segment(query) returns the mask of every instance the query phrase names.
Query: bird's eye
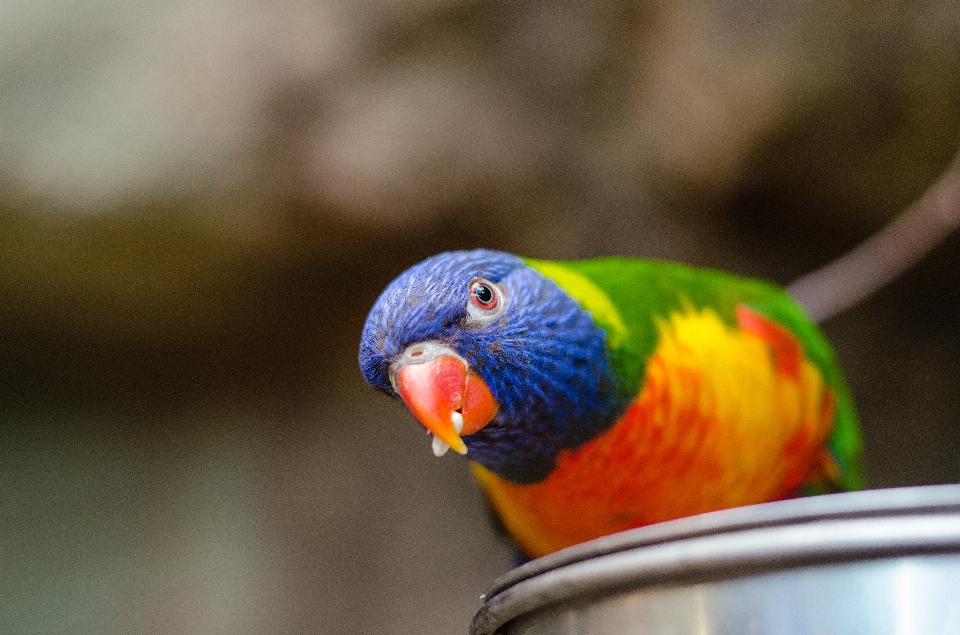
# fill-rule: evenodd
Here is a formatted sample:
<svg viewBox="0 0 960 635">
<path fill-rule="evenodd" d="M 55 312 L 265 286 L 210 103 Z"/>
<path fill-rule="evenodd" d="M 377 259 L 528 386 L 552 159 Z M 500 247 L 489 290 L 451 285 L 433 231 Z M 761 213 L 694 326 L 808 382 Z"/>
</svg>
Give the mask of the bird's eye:
<svg viewBox="0 0 960 635">
<path fill-rule="evenodd" d="M 491 283 L 482 279 L 474 280 L 470 285 L 469 290 L 470 299 L 475 306 L 485 311 L 491 311 L 496 309 L 500 302 L 500 296 L 495 286 Z"/>
</svg>

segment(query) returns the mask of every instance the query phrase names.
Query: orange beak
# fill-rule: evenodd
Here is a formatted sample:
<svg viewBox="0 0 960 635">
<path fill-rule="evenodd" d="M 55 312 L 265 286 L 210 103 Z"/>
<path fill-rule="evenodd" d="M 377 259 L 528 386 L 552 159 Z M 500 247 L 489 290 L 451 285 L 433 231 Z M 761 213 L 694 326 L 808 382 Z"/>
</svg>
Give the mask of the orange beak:
<svg viewBox="0 0 960 635">
<path fill-rule="evenodd" d="M 407 406 L 420 423 L 435 435 L 434 454 L 442 454 L 448 446 L 463 456 L 468 450 L 461 437 L 478 431 L 490 422 L 497 413 L 498 405 L 484 381 L 477 375 L 469 372 L 466 363 L 457 356 L 443 354 L 423 362 L 407 363 L 400 368 L 396 376 L 397 390 Z"/>
</svg>

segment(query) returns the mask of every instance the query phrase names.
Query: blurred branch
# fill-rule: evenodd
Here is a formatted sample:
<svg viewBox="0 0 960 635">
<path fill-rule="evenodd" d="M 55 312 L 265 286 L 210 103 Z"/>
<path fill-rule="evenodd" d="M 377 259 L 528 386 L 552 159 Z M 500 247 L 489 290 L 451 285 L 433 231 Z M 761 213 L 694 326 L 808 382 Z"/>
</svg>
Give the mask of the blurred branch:
<svg viewBox="0 0 960 635">
<path fill-rule="evenodd" d="M 960 152 L 958 152 L 940 178 L 914 203 L 882 229 L 858 246 L 831 263 L 800 278 L 788 287 L 788 291 L 808 312 L 814 321 L 821 322 L 858 303 L 908 269 L 939 244 L 960 225 Z"/>
</svg>

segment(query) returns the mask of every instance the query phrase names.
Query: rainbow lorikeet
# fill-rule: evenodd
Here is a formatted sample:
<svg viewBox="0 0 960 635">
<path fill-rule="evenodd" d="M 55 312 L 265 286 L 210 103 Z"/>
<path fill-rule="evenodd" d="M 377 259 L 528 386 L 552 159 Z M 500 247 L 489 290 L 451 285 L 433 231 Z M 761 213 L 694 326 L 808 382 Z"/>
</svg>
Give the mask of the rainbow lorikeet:
<svg viewBox="0 0 960 635">
<path fill-rule="evenodd" d="M 828 342 L 782 289 L 766 283 L 670 262 L 620 258 L 559 262 L 529 259 L 491 250 L 439 253 L 404 272 L 385 289 L 370 312 L 363 331 L 359 357 L 363 376 L 375 388 L 402 401 L 433 435 L 433 450 L 438 455 L 451 448 L 467 457 L 496 514 L 523 553 L 534 558 L 606 534 L 702 512 L 810 494 L 859 488 L 859 432 L 854 406 Z"/>
</svg>

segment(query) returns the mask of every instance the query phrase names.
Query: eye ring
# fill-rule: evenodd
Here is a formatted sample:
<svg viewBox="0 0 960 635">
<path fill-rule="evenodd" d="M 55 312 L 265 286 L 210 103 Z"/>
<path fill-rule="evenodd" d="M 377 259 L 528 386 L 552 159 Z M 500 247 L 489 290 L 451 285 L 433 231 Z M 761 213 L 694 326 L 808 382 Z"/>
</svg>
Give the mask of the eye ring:
<svg viewBox="0 0 960 635">
<path fill-rule="evenodd" d="M 469 294 L 472 304 L 477 308 L 485 312 L 492 312 L 497 310 L 501 303 L 501 295 L 499 289 L 492 283 L 482 278 L 479 278 L 472 281 L 469 286 Z"/>
</svg>

